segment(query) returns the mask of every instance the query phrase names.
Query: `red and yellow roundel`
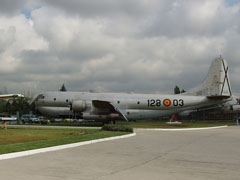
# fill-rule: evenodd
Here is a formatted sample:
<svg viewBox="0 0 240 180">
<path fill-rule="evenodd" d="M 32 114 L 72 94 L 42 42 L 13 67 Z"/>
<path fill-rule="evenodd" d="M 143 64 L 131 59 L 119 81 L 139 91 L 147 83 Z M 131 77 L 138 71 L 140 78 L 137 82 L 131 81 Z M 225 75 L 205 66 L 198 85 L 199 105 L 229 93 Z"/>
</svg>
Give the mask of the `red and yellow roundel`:
<svg viewBox="0 0 240 180">
<path fill-rule="evenodd" d="M 164 99 L 163 101 L 163 105 L 167 107 L 169 107 L 171 104 L 171 100 L 169 99 Z"/>
</svg>

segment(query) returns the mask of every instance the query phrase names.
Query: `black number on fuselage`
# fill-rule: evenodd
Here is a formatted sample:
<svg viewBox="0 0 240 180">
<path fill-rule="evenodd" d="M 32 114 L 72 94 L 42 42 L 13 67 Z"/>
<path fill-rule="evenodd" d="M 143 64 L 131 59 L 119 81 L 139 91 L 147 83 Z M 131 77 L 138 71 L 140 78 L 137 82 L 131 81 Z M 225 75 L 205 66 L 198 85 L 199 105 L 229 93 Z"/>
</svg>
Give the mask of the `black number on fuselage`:
<svg viewBox="0 0 240 180">
<path fill-rule="evenodd" d="M 161 100 L 160 99 L 154 100 L 156 99 L 148 99 L 148 107 L 162 106 L 161 105 Z"/>
<path fill-rule="evenodd" d="M 178 99 L 174 99 L 173 102 L 173 106 L 184 106 L 184 100 L 183 99 L 179 99 L 178 101 Z"/>
<path fill-rule="evenodd" d="M 161 100 L 157 99 L 156 102 L 156 106 L 161 106 Z"/>
<path fill-rule="evenodd" d="M 179 101 L 179 106 L 184 106 L 184 101 L 185 100 L 181 99 Z"/>
<path fill-rule="evenodd" d="M 159 107 L 162 105 L 161 103 L 161 100 L 159 99 L 154 100 L 156 99 L 148 99 L 148 107 L 156 107 L 154 106 Z M 172 100 L 173 106 L 184 106 L 184 100 L 182 99 L 174 99 Z"/>
<path fill-rule="evenodd" d="M 178 101 L 179 100 L 175 99 L 173 101 L 173 106 L 178 106 Z"/>
<path fill-rule="evenodd" d="M 150 106 L 155 106 L 155 101 L 156 100 L 152 99 L 150 101 Z"/>
</svg>

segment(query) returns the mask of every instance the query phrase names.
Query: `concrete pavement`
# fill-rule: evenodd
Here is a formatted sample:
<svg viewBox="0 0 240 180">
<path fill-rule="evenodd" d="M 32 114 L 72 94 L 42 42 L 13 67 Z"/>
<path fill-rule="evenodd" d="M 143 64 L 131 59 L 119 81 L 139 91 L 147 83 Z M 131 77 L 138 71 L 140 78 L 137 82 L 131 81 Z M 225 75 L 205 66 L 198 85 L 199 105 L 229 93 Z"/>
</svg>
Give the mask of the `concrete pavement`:
<svg viewBox="0 0 240 180">
<path fill-rule="evenodd" d="M 111 141 L 93 144 L 74 148 L 39 154 L 30 156 L 0 161 L 0 179 L 7 180 L 63 180 L 84 180 L 141 179 L 188 180 L 192 179 L 203 180 L 211 179 L 226 180 L 235 180 L 240 179 L 240 127 L 229 127 L 227 128 L 219 129 L 188 131 L 151 131 L 137 130 L 137 135 L 130 138 Z"/>
</svg>

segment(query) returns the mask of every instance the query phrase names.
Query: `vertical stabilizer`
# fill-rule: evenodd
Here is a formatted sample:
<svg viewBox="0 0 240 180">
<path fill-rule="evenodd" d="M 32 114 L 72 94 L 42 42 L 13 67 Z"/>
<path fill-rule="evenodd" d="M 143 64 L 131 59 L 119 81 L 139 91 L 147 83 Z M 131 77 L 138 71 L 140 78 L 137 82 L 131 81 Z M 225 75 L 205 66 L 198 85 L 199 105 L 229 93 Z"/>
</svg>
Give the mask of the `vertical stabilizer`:
<svg viewBox="0 0 240 180">
<path fill-rule="evenodd" d="M 228 74 L 228 66 L 226 60 L 225 60 L 221 57 L 214 59 L 212 63 L 207 76 L 203 82 L 202 84 L 191 90 L 187 93 L 185 94 L 189 94 L 199 96 L 203 96 L 225 98 L 232 96 L 231 89 L 230 80 Z"/>
</svg>

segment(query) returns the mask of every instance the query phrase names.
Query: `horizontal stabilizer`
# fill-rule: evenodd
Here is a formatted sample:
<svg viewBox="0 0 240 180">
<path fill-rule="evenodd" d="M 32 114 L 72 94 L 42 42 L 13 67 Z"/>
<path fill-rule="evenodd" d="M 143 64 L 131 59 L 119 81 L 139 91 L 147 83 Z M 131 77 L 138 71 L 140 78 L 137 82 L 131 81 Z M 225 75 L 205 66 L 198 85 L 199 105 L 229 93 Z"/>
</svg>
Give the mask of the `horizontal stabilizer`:
<svg viewBox="0 0 240 180">
<path fill-rule="evenodd" d="M 207 98 L 212 99 L 227 99 L 231 97 L 229 96 L 207 96 Z"/>
</svg>

